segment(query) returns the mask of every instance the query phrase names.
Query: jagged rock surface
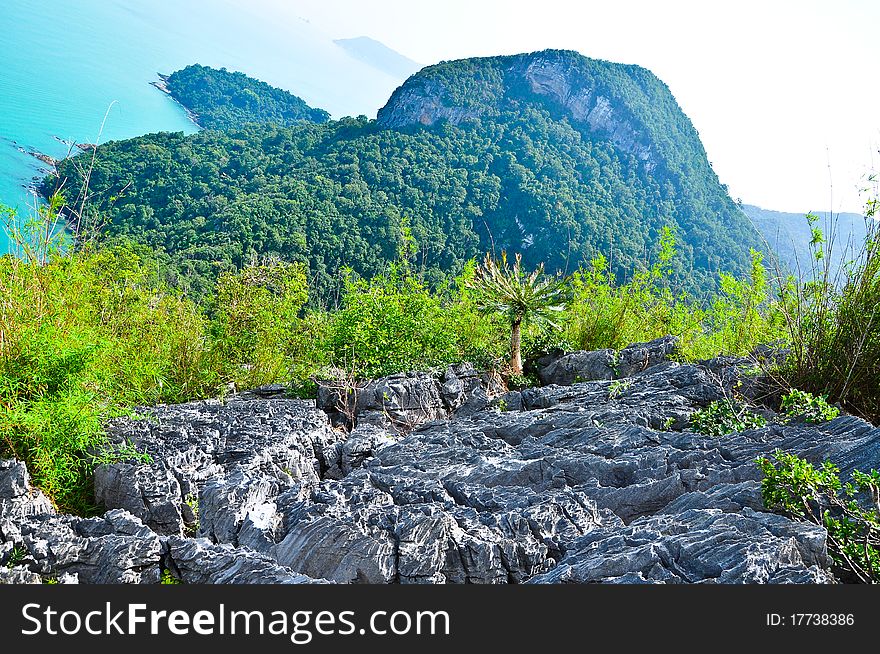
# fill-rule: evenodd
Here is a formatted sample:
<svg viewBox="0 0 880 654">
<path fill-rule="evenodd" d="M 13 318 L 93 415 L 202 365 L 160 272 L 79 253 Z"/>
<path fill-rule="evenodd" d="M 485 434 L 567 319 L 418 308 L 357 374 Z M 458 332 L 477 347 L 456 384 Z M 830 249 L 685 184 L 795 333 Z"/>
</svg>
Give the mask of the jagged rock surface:
<svg viewBox="0 0 880 654">
<path fill-rule="evenodd" d="M 619 351 L 608 349 L 593 351 L 583 351 L 545 356 L 537 361 L 537 373 L 542 385 L 570 385 L 576 382 L 607 380 L 629 377 L 668 360 L 677 350 L 676 338 L 667 336 L 645 343 L 633 344 Z"/>
<path fill-rule="evenodd" d="M 112 509 L 102 517 L 87 519 L 57 514 L 43 495 L 31 488 L 24 465 L 17 461 L 0 460 L 0 584 L 39 584 L 51 581 L 61 584 L 78 583 L 102 584 L 113 583 L 159 583 L 164 568 L 186 583 L 322 583 L 279 565 L 272 559 L 247 549 L 217 544 L 201 539 L 161 536 L 123 509 Z"/>
<path fill-rule="evenodd" d="M 103 518 L 86 519 L 57 514 L 53 506 L 41 492 L 33 490 L 24 465 L 19 461 L 0 460 L 0 564 L 9 568 L 0 578 L 1 583 L 40 583 L 49 579 L 63 583 L 157 583 L 160 578 L 160 559 L 163 547 L 160 537 L 127 512 L 120 510 L 108 511 Z"/>
<path fill-rule="evenodd" d="M 247 549 L 233 547 L 226 544 L 216 544 L 204 539 L 171 537 L 167 540 L 169 568 L 176 572 L 176 578 L 187 584 L 298 584 L 327 583 L 312 579 L 279 565 L 272 559 Z"/>
<path fill-rule="evenodd" d="M 617 357 L 617 378 L 535 388 L 503 395 L 467 366 L 437 374 L 399 375 L 370 383 L 358 401 L 368 419 L 377 401 L 391 402 L 399 420 L 418 424 L 409 431 L 367 420 L 349 434 L 332 429 L 327 415 L 304 402 L 251 396 L 230 401 L 155 408 L 145 420 L 121 420 L 112 426 L 116 438 L 152 455 L 152 463 L 132 461 L 99 470 L 99 495 L 126 505 L 91 521 L 55 515 L 47 501 L 31 489 L 21 463 L 0 462 L 0 557 L 10 557 L 10 543 L 27 546 L 27 556 L 3 577 L 25 582 L 35 574 L 75 573 L 81 581 L 155 581 L 163 568 L 190 583 L 310 583 L 317 579 L 341 583 L 825 583 L 833 581 L 823 529 L 764 511 L 755 459 L 780 448 L 815 461 L 830 459 L 848 473 L 880 467 L 880 430 L 850 415 L 822 425 L 775 423 L 763 428 L 712 438 L 686 430 L 691 413 L 737 388 L 761 388 L 749 358 L 719 358 L 696 366 L 669 362 L 670 340 L 634 346 Z M 197 494 L 198 516 L 186 517 L 187 494 Z"/>
<path fill-rule="evenodd" d="M 453 417 L 465 417 L 487 408 L 493 401 L 504 396 L 506 389 L 495 377 L 479 372 L 469 363 L 450 366 L 440 375 L 423 372 L 397 374 L 370 381 L 363 385 L 345 382 L 342 376 L 337 380 L 319 382 L 316 404 L 318 408 L 326 412 L 336 425 L 371 425 L 397 433 L 405 433 L 426 422 Z"/>
<path fill-rule="evenodd" d="M 245 520 L 250 509 L 261 505 L 261 490 L 250 490 L 251 485 L 269 484 L 268 493 L 275 494 L 294 484 L 314 485 L 320 480 L 322 470 L 335 463 L 323 460 L 323 454 L 341 439 L 341 434 L 331 429 L 324 414 L 306 401 L 279 399 L 234 400 L 228 403 L 206 401 L 174 406 L 162 406 L 144 411 L 141 420 L 116 420 L 108 428 L 111 440 L 148 456 L 149 463 L 132 459 L 99 467 L 95 475 L 96 500 L 108 508 L 123 508 L 139 518 L 150 528 L 163 535 L 182 535 L 197 524 L 196 507 L 201 505 L 200 492 L 209 483 L 216 496 L 219 486 L 229 487 L 230 496 L 238 500 L 235 505 L 217 504 L 210 514 L 213 519 L 231 521 L 237 528 Z"/>
</svg>

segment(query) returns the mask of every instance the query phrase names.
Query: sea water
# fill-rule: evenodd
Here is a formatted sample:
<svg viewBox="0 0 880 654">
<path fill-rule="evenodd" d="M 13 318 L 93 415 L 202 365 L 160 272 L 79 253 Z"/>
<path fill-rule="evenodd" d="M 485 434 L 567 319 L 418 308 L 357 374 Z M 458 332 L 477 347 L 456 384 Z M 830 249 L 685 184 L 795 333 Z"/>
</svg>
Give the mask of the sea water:
<svg viewBox="0 0 880 654">
<path fill-rule="evenodd" d="M 295 12 L 295 3 L 281 4 L 255 0 L 0 0 L 0 203 L 26 216 L 36 199 L 27 189 L 48 171 L 46 165 L 26 152 L 36 151 L 58 159 L 67 155 L 71 147 L 63 142 L 100 143 L 160 131 L 197 131 L 182 108 L 148 82 L 193 63 L 239 70 L 290 91 L 337 117 L 344 115 L 374 115 L 400 81 L 353 59 L 332 42 L 333 36 L 317 32 Z M 8 238 L 0 229 L 0 254 L 8 249 Z"/>
</svg>

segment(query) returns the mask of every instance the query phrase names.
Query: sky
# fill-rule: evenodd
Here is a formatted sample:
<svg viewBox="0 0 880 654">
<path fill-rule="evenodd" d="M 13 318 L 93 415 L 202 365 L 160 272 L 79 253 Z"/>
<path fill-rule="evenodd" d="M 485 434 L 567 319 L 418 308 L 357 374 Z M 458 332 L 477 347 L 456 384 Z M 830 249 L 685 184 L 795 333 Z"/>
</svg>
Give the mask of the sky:
<svg viewBox="0 0 880 654">
<path fill-rule="evenodd" d="M 548 48 L 573 49 L 587 56 L 649 68 L 667 84 L 700 135 L 714 169 L 734 199 L 785 212 L 862 211 L 869 196 L 859 190 L 870 186 L 867 176 L 880 167 L 880 86 L 876 82 L 880 53 L 880 0 L 739 0 L 735 2 L 676 0 L 440 0 L 240 0 L 250 5 L 261 1 L 287 20 L 299 17 L 336 39 L 367 35 L 425 65 L 465 57 L 528 52 Z"/>
</svg>

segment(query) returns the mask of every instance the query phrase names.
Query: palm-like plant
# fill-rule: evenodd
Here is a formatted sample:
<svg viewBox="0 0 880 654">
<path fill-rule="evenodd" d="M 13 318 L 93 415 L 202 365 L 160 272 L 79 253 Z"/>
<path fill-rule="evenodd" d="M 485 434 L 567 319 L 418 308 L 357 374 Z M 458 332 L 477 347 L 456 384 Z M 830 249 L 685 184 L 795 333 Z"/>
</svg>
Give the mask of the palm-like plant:
<svg viewBox="0 0 880 654">
<path fill-rule="evenodd" d="M 570 300 L 567 278 L 545 276 L 543 264 L 529 274 L 522 269 L 521 254 L 517 254 L 511 268 L 503 251 L 499 262 L 487 254 L 482 264 L 477 267 L 473 279 L 467 283 L 467 287 L 477 292 L 477 304 L 482 311 L 504 314 L 511 324 L 511 353 L 510 366 L 512 374 L 522 375 L 521 337 L 523 324 L 529 323 L 558 328 L 553 319 L 565 309 Z"/>
</svg>

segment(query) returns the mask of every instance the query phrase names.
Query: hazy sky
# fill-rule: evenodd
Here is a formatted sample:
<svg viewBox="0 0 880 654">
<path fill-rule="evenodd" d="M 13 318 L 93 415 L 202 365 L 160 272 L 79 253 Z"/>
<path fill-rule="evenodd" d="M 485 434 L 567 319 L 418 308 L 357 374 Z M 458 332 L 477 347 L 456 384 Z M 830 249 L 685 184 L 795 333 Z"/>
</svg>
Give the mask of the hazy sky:
<svg viewBox="0 0 880 654">
<path fill-rule="evenodd" d="M 732 2 L 673 0 L 530 0 L 273 0 L 261 0 L 284 7 L 287 16 L 294 12 L 334 38 L 369 35 L 423 64 L 464 57 L 524 52 L 547 48 L 574 49 L 588 56 L 647 67 L 665 81 L 699 132 L 714 168 L 735 199 L 769 208 L 786 211 L 862 211 L 866 197 L 857 192 L 867 174 L 880 165 L 880 85 L 876 82 L 880 57 L 880 0 L 739 0 Z"/>
</svg>

